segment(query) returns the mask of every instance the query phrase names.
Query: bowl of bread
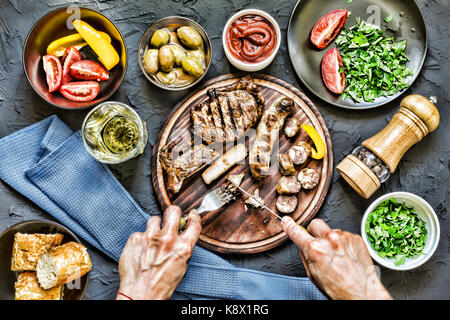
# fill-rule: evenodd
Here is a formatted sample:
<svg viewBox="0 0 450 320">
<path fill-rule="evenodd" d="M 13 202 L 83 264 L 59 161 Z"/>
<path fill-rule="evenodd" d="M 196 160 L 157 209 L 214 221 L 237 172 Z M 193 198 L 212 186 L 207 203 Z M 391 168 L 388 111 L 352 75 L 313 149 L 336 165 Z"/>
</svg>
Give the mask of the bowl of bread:
<svg viewBox="0 0 450 320">
<path fill-rule="evenodd" d="M 68 229 L 57 223 L 45 220 L 32 220 L 19 223 L 5 230 L 0 236 L 0 295 L 0 300 L 79 300 L 83 298 L 88 282 L 88 274 L 92 266 L 87 249 L 81 244 L 79 239 Z"/>
</svg>

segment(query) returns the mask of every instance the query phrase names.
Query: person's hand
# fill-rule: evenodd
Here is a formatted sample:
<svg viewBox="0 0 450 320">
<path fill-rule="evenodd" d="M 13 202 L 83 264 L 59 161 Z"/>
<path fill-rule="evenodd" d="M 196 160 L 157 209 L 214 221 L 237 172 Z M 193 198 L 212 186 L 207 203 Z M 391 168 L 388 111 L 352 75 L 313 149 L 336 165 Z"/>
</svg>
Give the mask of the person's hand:
<svg viewBox="0 0 450 320">
<path fill-rule="evenodd" d="M 161 230 L 161 220 L 160 216 L 154 216 L 149 219 L 145 233 L 138 232 L 131 235 L 120 257 L 119 266 L 120 286 L 119 291 L 134 300 L 146 299 L 169 299 L 186 273 L 188 266 L 188 261 L 192 254 L 201 231 L 201 218 L 194 209 L 189 213 L 187 226 L 181 234 L 178 233 L 180 218 L 182 213 L 180 208 L 176 206 L 170 206 L 165 210 L 163 227 Z M 116 299 L 127 299 L 124 295 L 118 294 Z"/>
<path fill-rule="evenodd" d="M 316 219 L 312 220 L 307 230 L 296 224 L 292 218 L 285 216 L 282 220 L 283 227 L 292 241 L 300 248 L 300 255 L 308 276 L 324 294 L 333 299 L 393 299 L 378 279 L 374 266 L 368 251 L 361 237 L 357 235 L 337 229 L 332 230 L 322 219 Z"/>
</svg>

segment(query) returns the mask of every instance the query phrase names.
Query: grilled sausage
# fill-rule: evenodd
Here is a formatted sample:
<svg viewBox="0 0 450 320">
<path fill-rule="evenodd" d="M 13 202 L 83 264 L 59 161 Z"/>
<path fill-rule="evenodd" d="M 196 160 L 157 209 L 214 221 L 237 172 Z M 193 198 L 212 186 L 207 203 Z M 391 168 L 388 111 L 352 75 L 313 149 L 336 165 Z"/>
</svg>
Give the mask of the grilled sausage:
<svg viewBox="0 0 450 320">
<path fill-rule="evenodd" d="M 254 178 L 258 180 L 265 178 L 269 174 L 271 156 L 273 144 L 279 138 L 279 133 L 282 128 L 286 118 L 292 111 L 294 104 L 292 99 L 286 97 L 282 97 L 273 102 L 271 106 L 265 110 L 258 125 L 255 142 L 253 144 L 249 156 L 249 164 L 251 173 Z"/>
<path fill-rule="evenodd" d="M 291 138 L 295 136 L 300 131 L 301 125 L 300 121 L 296 118 L 295 117 L 291 117 L 287 119 L 284 128 L 284 134 L 289 138 Z"/>
<path fill-rule="evenodd" d="M 301 185 L 296 176 L 292 175 L 294 176 L 282 176 L 279 180 L 276 186 L 276 189 L 277 193 L 282 195 L 285 194 L 295 194 L 299 192 L 301 188 Z"/>
<path fill-rule="evenodd" d="M 312 189 L 316 187 L 320 180 L 320 176 L 318 172 L 314 169 L 310 168 L 304 168 L 299 172 L 298 176 L 298 180 L 301 184 L 301 186 L 305 189 Z"/>
<path fill-rule="evenodd" d="M 232 167 L 232 166 L 245 159 L 247 152 L 246 148 L 244 144 L 239 144 L 234 147 L 225 153 L 220 157 L 210 166 L 203 172 L 202 177 L 205 183 L 209 184 L 220 176 Z"/>
<path fill-rule="evenodd" d="M 295 169 L 293 164 L 288 154 L 278 154 L 279 169 L 281 174 L 284 175 L 289 176 L 287 175 L 292 175 L 295 173 Z"/>
<path fill-rule="evenodd" d="M 298 202 L 297 197 L 296 195 L 289 196 L 285 195 L 279 195 L 277 199 L 276 206 L 279 212 L 286 214 L 289 214 L 295 211 Z"/>
<path fill-rule="evenodd" d="M 311 146 L 307 143 L 303 141 L 300 141 L 292 146 L 289 150 L 288 153 L 291 160 L 294 164 L 299 165 L 305 163 L 309 156 L 311 156 L 312 151 L 311 150 Z"/>
</svg>

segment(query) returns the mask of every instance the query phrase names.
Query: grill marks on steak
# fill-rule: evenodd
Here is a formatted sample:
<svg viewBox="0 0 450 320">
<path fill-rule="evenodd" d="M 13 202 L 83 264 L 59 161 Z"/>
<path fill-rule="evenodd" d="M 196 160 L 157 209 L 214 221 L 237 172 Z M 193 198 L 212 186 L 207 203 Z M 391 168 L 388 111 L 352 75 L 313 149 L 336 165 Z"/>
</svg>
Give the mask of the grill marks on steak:
<svg viewBox="0 0 450 320">
<path fill-rule="evenodd" d="M 229 107 L 229 110 L 231 110 L 232 118 L 234 121 L 235 128 L 236 130 L 236 134 L 238 137 L 242 136 L 245 132 L 244 120 L 242 111 L 239 103 L 235 96 L 229 92 L 224 96 Z"/>
<path fill-rule="evenodd" d="M 167 175 L 167 185 L 169 190 L 174 193 L 178 193 L 182 187 L 183 181 L 191 176 L 201 169 L 207 164 L 214 160 L 219 155 L 214 150 L 209 148 L 203 144 L 196 145 L 194 146 L 190 145 L 184 141 L 174 141 L 161 148 L 159 158 L 161 164 Z M 175 156 L 178 152 L 179 156 Z"/>
<path fill-rule="evenodd" d="M 229 141 L 234 140 L 235 136 L 235 131 L 236 131 L 232 115 L 228 105 L 228 100 L 225 95 L 221 95 L 217 97 L 222 115 L 223 122 L 224 126 L 225 136 L 226 141 Z M 209 140 L 211 141 L 205 140 L 207 142 L 214 142 L 215 138 L 213 138 Z M 203 139 L 202 133 L 200 135 Z M 195 122 L 194 125 L 195 127 Z"/>
<path fill-rule="evenodd" d="M 247 130 L 256 123 L 260 115 L 264 99 L 257 86 L 249 75 L 230 85 L 220 88 L 213 88 L 208 90 L 209 101 L 200 104 L 191 109 L 191 117 L 194 129 L 194 133 L 200 137 L 208 144 L 215 142 L 224 142 L 233 141 L 243 136 Z"/>
<path fill-rule="evenodd" d="M 210 111 L 212 115 L 214 123 L 215 131 L 216 135 L 215 138 L 219 141 L 223 141 L 225 138 L 225 132 L 223 128 L 222 116 L 221 114 L 220 107 L 217 100 L 215 100 L 210 102 L 209 107 L 210 105 Z M 193 123 L 195 123 L 194 120 Z"/>
<path fill-rule="evenodd" d="M 239 102 L 239 106 L 241 109 L 243 116 L 244 125 L 247 127 L 253 126 L 257 121 L 261 113 L 261 108 L 257 109 L 254 108 L 253 101 L 251 98 L 250 100 L 247 92 L 242 90 L 237 90 L 229 93 L 230 95 L 235 96 L 237 101 Z M 262 105 L 264 100 L 262 100 Z"/>
<path fill-rule="evenodd" d="M 247 130 L 257 122 L 260 116 L 262 107 L 264 103 L 264 99 L 258 87 L 250 76 L 245 76 L 231 85 L 214 89 L 208 89 L 207 94 L 210 99 L 191 108 L 191 118 L 195 134 L 201 138 L 207 144 L 215 142 L 224 142 L 233 141 L 243 136 Z M 218 155 L 216 151 L 202 143 L 195 145 L 195 140 L 190 131 L 186 130 L 179 134 L 177 139 L 170 142 L 161 148 L 159 152 L 159 160 L 167 178 L 167 189 L 173 193 L 179 193 L 184 181 L 213 161 Z"/>
</svg>

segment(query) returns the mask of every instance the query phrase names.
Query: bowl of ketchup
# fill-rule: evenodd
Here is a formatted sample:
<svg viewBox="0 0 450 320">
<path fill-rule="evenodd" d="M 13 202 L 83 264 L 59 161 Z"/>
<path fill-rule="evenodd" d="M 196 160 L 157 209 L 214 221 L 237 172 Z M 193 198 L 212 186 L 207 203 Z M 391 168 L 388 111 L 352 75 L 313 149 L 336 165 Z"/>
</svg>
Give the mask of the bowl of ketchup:
<svg viewBox="0 0 450 320">
<path fill-rule="evenodd" d="M 251 72 L 258 71 L 266 67 L 272 62 L 278 51 L 281 40 L 281 34 L 279 26 L 273 17 L 263 11 L 255 9 L 247 9 L 238 12 L 230 18 L 225 26 L 222 37 L 225 54 L 230 63 L 237 68 L 244 71 Z"/>
</svg>

